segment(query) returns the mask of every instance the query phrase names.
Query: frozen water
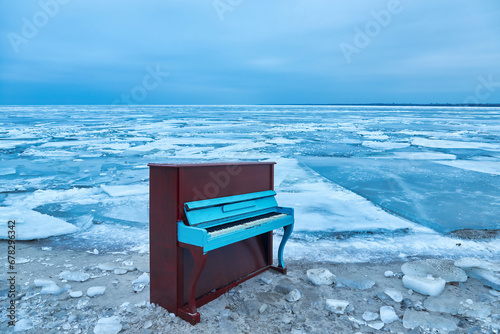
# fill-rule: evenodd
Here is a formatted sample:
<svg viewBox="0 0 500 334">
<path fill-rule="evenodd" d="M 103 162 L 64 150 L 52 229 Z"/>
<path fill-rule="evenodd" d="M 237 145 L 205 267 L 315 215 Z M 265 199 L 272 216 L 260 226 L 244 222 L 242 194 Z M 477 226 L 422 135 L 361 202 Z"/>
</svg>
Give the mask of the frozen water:
<svg viewBox="0 0 500 334">
<path fill-rule="evenodd" d="M 344 314 L 345 311 L 349 303 L 348 301 L 331 299 L 326 299 L 325 309 L 333 313 L 340 314 Z"/>
<path fill-rule="evenodd" d="M 380 308 L 380 317 L 383 323 L 385 324 L 389 324 L 399 319 L 393 307 L 391 306 L 383 306 L 381 307 Z"/>
<path fill-rule="evenodd" d="M 483 269 L 477 268 L 468 268 L 466 269 L 467 275 L 480 281 L 484 284 L 490 287 L 499 291 L 500 291 L 500 272 L 495 272 Z"/>
<path fill-rule="evenodd" d="M 35 286 L 40 287 L 47 286 L 45 285 L 55 284 L 55 282 L 51 280 L 41 279 L 35 279 L 34 282 Z"/>
<path fill-rule="evenodd" d="M 377 330 L 379 330 L 383 328 L 384 326 L 384 322 L 372 322 L 374 323 L 369 323 L 368 326 Z"/>
<path fill-rule="evenodd" d="M 432 314 L 425 312 L 415 311 L 407 309 L 404 314 L 403 319 L 403 326 L 408 329 L 413 329 L 419 327 L 426 329 L 435 329 L 439 330 L 448 331 L 456 330 L 457 326 L 454 321 L 444 317 L 438 315 Z"/>
<path fill-rule="evenodd" d="M 70 297 L 74 298 L 78 298 L 82 296 L 83 296 L 83 292 L 81 291 L 72 291 L 70 292 L 69 293 Z"/>
<path fill-rule="evenodd" d="M 101 318 L 99 319 L 94 329 L 94 333 L 97 334 L 115 334 L 119 333 L 122 329 L 122 326 L 119 317 L 115 316 L 111 316 L 113 317 Z"/>
<path fill-rule="evenodd" d="M 288 293 L 285 297 L 286 300 L 290 302 L 294 302 L 298 301 L 301 297 L 302 295 L 300 291 L 296 289 L 294 289 Z"/>
<path fill-rule="evenodd" d="M 361 274 L 355 274 L 353 275 L 338 277 L 338 281 L 340 282 L 346 286 L 357 289 L 364 290 L 372 288 L 375 284 L 377 282 L 373 279 L 366 277 Z"/>
<path fill-rule="evenodd" d="M 93 287 L 89 287 L 87 290 L 87 294 L 89 297 L 93 297 L 104 294 L 106 287 L 104 286 L 95 286 Z"/>
<path fill-rule="evenodd" d="M 383 291 L 394 301 L 400 303 L 403 299 L 402 293 L 398 290 L 390 288 Z"/>
<path fill-rule="evenodd" d="M 454 261 L 449 260 L 431 259 L 427 259 L 425 260 L 421 260 L 410 262 L 404 263 L 401 268 L 405 275 L 421 276 L 425 277 L 431 275 L 435 277 L 439 277 L 443 278 L 447 282 L 465 282 L 467 279 L 467 275 L 462 269 L 455 266 Z"/>
<path fill-rule="evenodd" d="M 403 278 L 403 285 L 407 288 L 419 293 L 423 295 L 437 296 L 443 292 L 446 282 L 444 279 L 440 278 L 405 275 Z"/>
<path fill-rule="evenodd" d="M 148 251 L 148 162 L 190 162 L 252 159 L 277 161 L 275 177 L 279 204 L 296 208 L 295 231 L 285 251 L 287 257 L 335 261 L 361 262 L 390 257 L 450 255 L 455 258 L 466 255 L 493 258 L 500 252 L 500 242 L 496 240 L 459 240 L 438 234 L 423 226 L 431 227 L 441 232 L 467 227 L 478 228 L 498 228 L 498 164 L 500 160 L 498 137 L 500 127 L 499 108 L 332 106 L 147 106 L 121 107 L 96 106 L 21 107 L 1 106 L 0 112 L 0 210 L 6 210 L 1 223 L 11 219 L 19 206 L 23 220 L 31 214 L 51 227 L 29 237 L 43 238 L 57 234 L 67 234 L 48 240 L 51 246 L 83 249 Z M 315 156 L 329 159 L 324 171 L 318 173 L 303 164 Z M 69 224 L 60 232 L 61 223 Z"/>
<path fill-rule="evenodd" d="M 31 240 L 45 238 L 51 236 L 72 233 L 79 231 L 77 227 L 60 219 L 31 210 L 22 208 L 6 207 L 0 207 L 0 239 L 7 239 L 9 230 L 7 227 L 9 219 L 15 221 L 16 240 Z"/>
<path fill-rule="evenodd" d="M 148 274 L 146 273 L 144 273 L 137 278 L 137 279 L 132 282 L 133 289 L 135 292 L 139 292 L 143 290 L 150 282 L 150 278 Z"/>
<path fill-rule="evenodd" d="M 334 283 L 336 279 L 335 275 L 328 270 L 329 269 L 322 268 L 319 268 L 315 269 L 311 269 L 307 270 L 307 276 L 310 282 L 314 284 L 315 285 L 329 285 Z"/>
<path fill-rule="evenodd" d="M 474 278 L 491 287 L 492 288 L 500 291 L 500 263 L 490 263 L 483 260 L 476 258 L 468 257 L 455 261 L 455 265 L 464 269 L 468 276 Z"/>
<path fill-rule="evenodd" d="M 30 319 L 26 318 L 22 318 L 17 321 L 14 328 L 14 331 L 18 332 L 22 331 L 26 331 L 32 329 L 33 327 L 33 325 Z"/>
<path fill-rule="evenodd" d="M 473 268 L 477 268 L 495 272 L 500 272 L 500 263 L 491 263 L 477 258 L 467 257 L 466 258 L 462 258 L 454 262 L 455 266 L 465 269 Z"/>
<path fill-rule="evenodd" d="M 74 272 L 64 271 L 59 274 L 59 278 L 62 280 L 72 281 L 83 282 L 89 279 L 90 277 L 90 275 L 86 273 L 80 272 Z"/>
<path fill-rule="evenodd" d="M 379 314 L 374 312 L 366 311 L 365 311 L 362 316 L 362 318 L 366 321 L 371 321 L 376 320 L 379 316 Z"/>
</svg>

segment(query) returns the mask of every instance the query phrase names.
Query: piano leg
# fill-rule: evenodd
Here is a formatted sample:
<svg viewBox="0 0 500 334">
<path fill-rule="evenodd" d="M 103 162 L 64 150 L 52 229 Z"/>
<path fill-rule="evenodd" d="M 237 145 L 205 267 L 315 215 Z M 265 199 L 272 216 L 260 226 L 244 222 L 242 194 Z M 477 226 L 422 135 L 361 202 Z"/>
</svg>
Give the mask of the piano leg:
<svg viewBox="0 0 500 334">
<path fill-rule="evenodd" d="M 207 258 L 207 254 L 203 254 L 203 249 L 197 247 L 193 248 L 189 247 L 189 250 L 194 260 L 193 268 L 193 272 L 189 283 L 188 284 L 188 304 L 186 309 L 186 307 L 178 309 L 180 317 L 194 325 L 195 324 L 200 322 L 200 315 L 197 311 L 196 302 L 196 289 L 197 283 L 205 266 Z"/>
<path fill-rule="evenodd" d="M 286 274 L 286 269 L 284 265 L 283 258 L 283 253 L 285 245 L 289 238 L 293 230 L 293 224 L 285 226 L 284 227 L 284 234 L 280 243 L 280 245 L 278 251 L 278 265 L 277 270 L 278 270 L 284 274 Z"/>
</svg>

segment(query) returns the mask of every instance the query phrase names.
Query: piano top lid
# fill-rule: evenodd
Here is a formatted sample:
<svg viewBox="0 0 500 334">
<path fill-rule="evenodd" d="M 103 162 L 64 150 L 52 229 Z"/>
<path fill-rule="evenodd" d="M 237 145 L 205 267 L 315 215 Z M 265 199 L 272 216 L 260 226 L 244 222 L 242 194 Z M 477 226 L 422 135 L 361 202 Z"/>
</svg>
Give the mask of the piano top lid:
<svg viewBox="0 0 500 334">
<path fill-rule="evenodd" d="M 269 191 L 264 191 L 224 197 L 215 198 L 211 199 L 188 202 L 184 204 L 186 211 L 189 211 L 224 205 L 246 201 L 250 201 L 262 198 L 275 196 L 276 192 L 272 190 L 267 190 Z"/>
<path fill-rule="evenodd" d="M 277 162 L 266 162 L 254 161 L 248 162 L 238 161 L 236 162 L 223 162 L 201 163 L 149 163 L 148 166 L 151 167 L 200 167 L 219 166 L 238 165 L 236 166 L 249 165 L 273 165 Z"/>
</svg>

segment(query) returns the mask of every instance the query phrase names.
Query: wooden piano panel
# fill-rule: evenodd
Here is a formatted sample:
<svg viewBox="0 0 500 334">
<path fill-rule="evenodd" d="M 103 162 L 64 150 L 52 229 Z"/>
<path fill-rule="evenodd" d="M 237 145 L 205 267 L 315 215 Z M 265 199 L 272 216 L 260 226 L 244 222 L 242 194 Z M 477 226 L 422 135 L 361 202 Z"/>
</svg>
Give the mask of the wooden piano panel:
<svg viewBox="0 0 500 334">
<path fill-rule="evenodd" d="M 174 313 L 187 302 L 185 288 L 190 278 L 193 260 L 190 253 L 177 245 L 177 221 L 184 219 L 183 203 L 204 199 L 229 196 L 274 189 L 274 163 L 233 163 L 228 164 L 180 165 L 150 164 L 150 238 L 151 302 L 156 303 Z M 272 264 L 272 232 L 255 237 L 209 252 L 206 265 L 198 283 L 196 293 L 198 298 L 213 290 L 227 285 L 262 268 Z M 205 303 L 213 299 L 203 298 Z"/>
</svg>

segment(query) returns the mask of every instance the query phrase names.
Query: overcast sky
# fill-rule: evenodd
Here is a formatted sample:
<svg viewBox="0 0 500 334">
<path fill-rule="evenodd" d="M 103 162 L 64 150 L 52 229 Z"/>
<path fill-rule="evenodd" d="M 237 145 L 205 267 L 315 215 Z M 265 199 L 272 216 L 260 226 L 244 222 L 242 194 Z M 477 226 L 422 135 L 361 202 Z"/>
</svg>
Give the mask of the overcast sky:
<svg viewBox="0 0 500 334">
<path fill-rule="evenodd" d="M 465 102 L 500 103 L 500 1 L 496 0 L 388 0 L 272 0 L 151 0 L 147 1 L 115 0 L 27 0 L 23 1 L 2 1 L 0 5 L 0 104 L 256 104 L 419 103 L 460 103 Z"/>
</svg>

